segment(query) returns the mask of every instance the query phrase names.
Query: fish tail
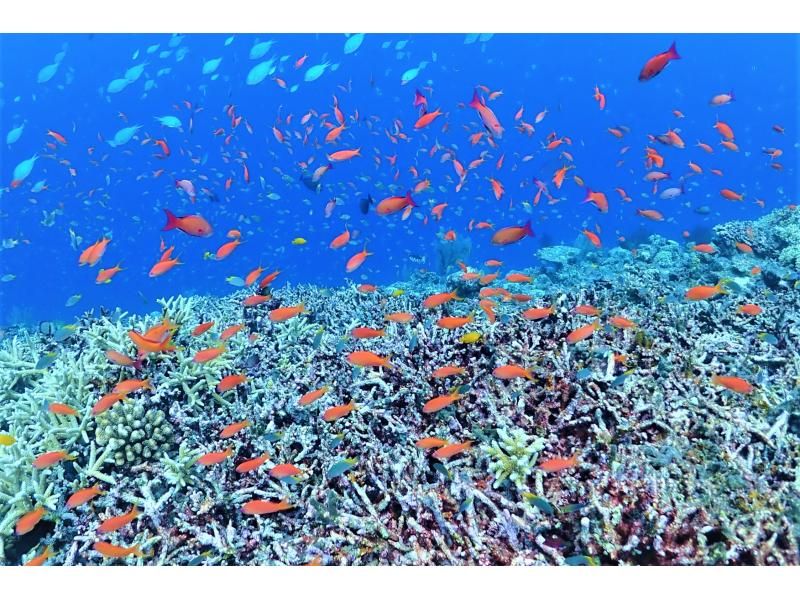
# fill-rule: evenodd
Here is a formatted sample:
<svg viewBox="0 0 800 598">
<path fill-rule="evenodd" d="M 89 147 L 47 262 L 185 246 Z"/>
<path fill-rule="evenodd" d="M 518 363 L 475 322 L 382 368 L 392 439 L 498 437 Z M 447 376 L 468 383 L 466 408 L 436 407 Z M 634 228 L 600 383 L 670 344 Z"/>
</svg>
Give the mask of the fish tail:
<svg viewBox="0 0 800 598">
<path fill-rule="evenodd" d="M 168 209 L 164 209 L 165 214 L 167 218 L 167 221 L 165 225 L 161 230 L 164 231 L 172 230 L 178 227 L 178 220 L 176 216 Z"/>
<path fill-rule="evenodd" d="M 673 41 L 668 51 L 668 55 L 671 60 L 674 60 L 681 59 L 681 57 L 678 53 L 676 47 L 676 42 Z"/>
<path fill-rule="evenodd" d="M 478 93 L 476 88 L 473 92 L 473 97 L 471 101 L 470 101 L 468 105 L 472 108 L 477 109 L 482 105 L 479 98 Z"/>
<path fill-rule="evenodd" d="M 523 232 L 528 236 L 533 237 L 535 237 L 535 234 L 531 226 L 531 220 L 528 220 L 525 224 L 523 228 Z"/>
</svg>

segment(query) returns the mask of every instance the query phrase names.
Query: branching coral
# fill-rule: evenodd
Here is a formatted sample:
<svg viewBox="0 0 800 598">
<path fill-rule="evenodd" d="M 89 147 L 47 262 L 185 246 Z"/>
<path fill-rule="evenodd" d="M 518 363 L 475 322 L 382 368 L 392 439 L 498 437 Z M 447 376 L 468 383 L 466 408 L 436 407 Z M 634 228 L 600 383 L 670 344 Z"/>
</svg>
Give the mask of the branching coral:
<svg viewBox="0 0 800 598">
<path fill-rule="evenodd" d="M 546 445 L 546 440 L 541 438 L 529 436 L 525 431 L 519 428 L 514 429 L 509 432 L 505 427 L 497 430 L 498 440 L 494 440 L 488 445 L 484 445 L 483 450 L 490 458 L 489 470 L 494 476 L 493 488 L 497 488 L 506 480 L 513 482 L 518 489 L 527 487 L 528 479 L 534 468 L 539 454 Z"/>
</svg>

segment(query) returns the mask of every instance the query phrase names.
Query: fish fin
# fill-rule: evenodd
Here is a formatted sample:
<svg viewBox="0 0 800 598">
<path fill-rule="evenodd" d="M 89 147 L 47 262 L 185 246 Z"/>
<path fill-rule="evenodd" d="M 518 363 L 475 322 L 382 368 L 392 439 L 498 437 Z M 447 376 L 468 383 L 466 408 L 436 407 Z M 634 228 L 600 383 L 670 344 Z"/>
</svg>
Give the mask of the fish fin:
<svg viewBox="0 0 800 598">
<path fill-rule="evenodd" d="M 165 225 L 161 230 L 164 231 L 172 230 L 178 227 L 178 219 L 169 209 L 164 209 L 165 214 L 167 218 L 167 221 Z"/>
<path fill-rule="evenodd" d="M 681 57 L 678 53 L 676 47 L 676 42 L 673 41 L 668 51 L 669 58 L 673 60 L 681 59 Z"/>
</svg>

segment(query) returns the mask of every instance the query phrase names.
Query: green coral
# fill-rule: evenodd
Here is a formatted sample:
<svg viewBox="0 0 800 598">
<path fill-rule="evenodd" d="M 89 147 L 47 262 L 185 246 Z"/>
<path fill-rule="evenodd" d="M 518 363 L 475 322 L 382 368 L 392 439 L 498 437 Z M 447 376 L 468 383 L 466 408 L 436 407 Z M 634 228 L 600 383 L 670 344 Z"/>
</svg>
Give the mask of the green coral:
<svg viewBox="0 0 800 598">
<path fill-rule="evenodd" d="M 485 446 L 484 451 L 491 459 L 489 470 L 496 477 L 492 487 L 497 488 L 507 479 L 513 482 L 518 489 L 526 486 L 526 480 L 535 467 L 535 463 L 539 453 L 546 446 L 546 441 L 541 438 L 528 436 L 522 429 L 517 428 L 510 432 L 504 428 L 496 430 L 499 440 L 493 440 L 489 445 Z"/>
<path fill-rule="evenodd" d="M 155 408 L 145 408 L 141 403 L 134 400 L 125 400 L 97 418 L 96 441 L 99 446 L 114 445 L 113 461 L 117 465 L 134 464 L 159 458 L 173 444 L 173 428 L 166 419 L 163 411 Z"/>
<path fill-rule="evenodd" d="M 173 486 L 179 487 L 183 488 L 199 480 L 195 473 L 197 469 L 196 464 L 197 458 L 203 453 L 198 449 L 190 449 L 187 443 L 183 442 L 179 447 L 177 455 L 173 457 L 165 454 L 161 459 L 161 463 L 163 468 L 164 478 Z"/>
</svg>

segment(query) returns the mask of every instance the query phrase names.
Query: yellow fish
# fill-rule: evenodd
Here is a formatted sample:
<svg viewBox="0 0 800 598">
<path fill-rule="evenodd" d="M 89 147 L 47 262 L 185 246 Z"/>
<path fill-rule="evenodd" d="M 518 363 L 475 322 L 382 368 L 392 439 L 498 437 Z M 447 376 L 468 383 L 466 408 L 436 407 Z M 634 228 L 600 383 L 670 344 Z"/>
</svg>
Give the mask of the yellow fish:
<svg viewBox="0 0 800 598">
<path fill-rule="evenodd" d="M 293 239 L 291 243 L 296 246 L 305 245 L 307 242 L 307 240 L 301 237 L 296 237 L 298 238 Z"/>
<path fill-rule="evenodd" d="M 482 335 L 479 331 L 474 331 L 463 334 L 460 339 L 459 339 L 461 343 L 470 344 L 475 343 L 481 340 Z"/>
<path fill-rule="evenodd" d="M 403 289 L 394 289 L 391 294 L 392 297 L 398 297 L 402 296 L 405 292 Z"/>
<path fill-rule="evenodd" d="M 16 441 L 14 437 L 9 434 L 0 433 L 0 445 L 5 446 L 9 446 L 13 445 Z"/>
</svg>

